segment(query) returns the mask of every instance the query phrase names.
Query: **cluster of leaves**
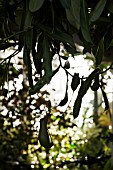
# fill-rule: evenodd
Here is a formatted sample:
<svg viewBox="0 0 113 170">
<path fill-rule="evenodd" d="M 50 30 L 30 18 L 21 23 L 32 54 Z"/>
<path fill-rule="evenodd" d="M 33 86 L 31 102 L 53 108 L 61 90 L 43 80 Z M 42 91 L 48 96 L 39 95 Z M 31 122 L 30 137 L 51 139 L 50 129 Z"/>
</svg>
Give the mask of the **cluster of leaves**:
<svg viewBox="0 0 113 170">
<path fill-rule="evenodd" d="M 104 55 L 108 56 L 108 52 L 112 51 L 112 34 L 113 16 L 112 1 L 103 0 L 97 1 L 79 0 L 81 1 L 73 0 L 60 0 L 56 1 L 52 0 L 27 1 L 17 0 L 18 1 L 8 0 L 10 1 L 4 0 L 6 1 L 1 1 L 1 7 L 2 11 L 0 20 L 5 22 L 1 22 L 1 30 L 3 37 L 1 40 L 0 49 L 3 50 L 7 49 L 8 47 L 18 45 L 18 48 L 14 54 L 9 57 L 9 59 L 15 55 L 23 49 L 23 60 L 27 67 L 29 85 L 30 89 L 30 94 L 33 94 L 39 91 L 45 84 L 50 82 L 52 77 L 58 72 L 61 65 L 55 70 L 52 69 L 52 61 L 55 54 L 59 55 L 59 60 L 65 57 L 60 54 L 61 44 L 65 50 L 73 56 L 78 52 L 77 45 L 82 45 L 84 48 L 83 53 L 89 52 L 94 54 L 95 59 L 94 66 L 94 70 L 85 81 L 81 83 L 81 86 L 78 95 L 78 97 L 75 102 L 73 114 L 75 119 L 77 117 L 81 106 L 82 99 L 94 79 L 94 83 L 92 87 L 93 90 L 97 90 L 99 86 L 99 75 L 101 71 L 101 67 L 100 66 Z M 32 62 L 33 62 L 35 66 L 36 72 L 39 78 L 35 85 L 33 81 Z M 79 83 L 79 79 L 75 74 L 73 78 L 72 89 L 75 90 Z M 65 100 L 60 103 L 60 105 L 64 105 L 68 97 L 66 92 Z M 68 68 L 69 64 L 65 66 Z M 13 39 L 13 42 L 9 41 Z M 15 30 L 12 28 L 16 28 Z"/>
<path fill-rule="evenodd" d="M 11 169 L 13 165 L 17 166 L 18 163 L 27 162 L 28 164 L 30 158 L 35 155 L 38 159 L 36 163 L 39 169 L 44 168 L 62 167 L 62 163 L 59 163 L 59 159 L 64 158 L 57 156 L 61 153 L 69 151 L 68 155 L 72 150 L 75 154 L 71 154 L 74 162 L 78 155 L 76 154 L 75 148 L 78 148 L 79 158 L 83 158 L 83 163 L 86 162 L 85 155 L 90 161 L 91 157 L 96 157 L 104 153 L 103 144 L 106 141 L 102 140 L 99 145 L 97 138 L 101 136 L 99 131 L 94 139 L 94 144 L 96 140 L 98 150 L 97 152 L 91 151 L 85 152 L 93 144 L 92 137 L 83 145 L 83 149 L 82 151 L 81 143 L 73 142 L 68 133 L 66 140 L 71 141 L 66 145 L 63 135 L 55 135 L 54 142 L 57 136 L 60 143 L 56 142 L 56 146 L 50 149 L 46 148 L 46 158 L 40 157 L 39 152 L 44 150 L 39 145 L 37 150 L 38 129 L 34 128 L 37 121 L 37 109 L 39 113 L 46 112 L 45 110 L 41 110 L 40 106 L 43 105 L 47 108 L 50 114 L 50 102 L 45 100 L 43 96 L 46 92 L 40 97 L 34 102 L 34 97 L 29 95 L 28 90 L 30 87 L 30 94 L 34 94 L 40 90 L 45 84 L 50 82 L 52 77 L 58 72 L 60 67 L 61 67 L 66 71 L 67 80 L 65 98 L 61 101 L 59 105 L 62 106 L 66 104 L 68 99 L 68 95 L 67 91 L 68 87 L 69 64 L 67 61 L 64 67 L 62 67 L 61 59 L 66 57 L 61 55 L 61 46 L 63 46 L 64 50 L 74 56 L 79 52 L 77 46 L 82 45 L 84 48 L 83 53 L 89 52 L 93 54 L 95 58 L 94 65 L 94 71 L 86 78 L 80 78 L 78 73 L 74 73 L 72 80 L 71 87 L 74 92 L 80 84 L 79 92 L 74 104 L 73 113 L 74 119 L 78 116 L 83 97 L 87 92 L 90 86 L 93 91 L 97 91 L 100 86 L 105 102 L 105 110 L 109 110 L 108 100 L 105 92 L 104 91 L 102 79 L 99 76 L 106 71 L 103 71 L 101 65 L 104 55 L 108 57 L 108 53 L 111 57 L 113 41 L 112 43 L 113 9 L 113 4 L 112 0 L 102 0 L 98 1 L 88 0 L 56 0 L 37 0 L 39 1 L 31 0 L 4 0 L 6 1 L 0 0 L 0 7 L 1 11 L 0 18 L 0 29 L 1 35 L 0 46 L 0 50 L 5 50 L 10 47 L 18 45 L 18 49 L 11 55 L 3 60 L 0 64 L 1 75 L 0 78 L 0 85 L 4 86 L 4 83 L 7 79 L 7 75 L 9 75 L 8 79 L 11 80 L 15 77 L 18 77 L 19 73 L 10 62 L 12 57 L 13 57 L 23 50 L 23 60 L 27 68 L 27 72 L 29 84 L 29 88 L 24 82 L 21 90 L 17 91 L 14 83 L 14 90 L 9 91 L 10 97 L 8 97 L 8 90 L 4 88 L 0 91 L 2 98 L 1 103 L 7 111 L 5 115 L 1 113 L 1 157 L 0 155 L 1 162 L 6 160 L 7 165 L 11 165 Z M 61 131 L 67 124 L 64 124 L 66 115 L 62 118 L 60 113 L 60 119 L 55 118 L 53 122 L 51 117 L 47 120 L 54 124 L 55 120 L 59 126 L 55 129 Z M 54 71 L 52 67 L 52 61 L 55 54 L 57 54 L 59 58 L 60 64 Z M 34 64 L 38 81 L 34 85 L 32 63 Z M 53 166 L 50 162 L 50 157 L 53 152 Z M 19 120 L 19 125 L 15 125 L 15 121 Z M 46 131 L 47 132 L 47 123 L 44 122 Z M 43 146 L 43 141 L 40 136 L 40 142 Z M 62 151 L 63 146 L 65 146 L 67 150 Z M 109 68 L 112 69 L 113 62 Z M 64 164 L 68 164 L 68 159 Z M 102 158 L 102 167 L 104 162 Z M 35 114 L 33 115 L 34 110 L 36 110 Z M 46 139 L 49 137 L 47 133 Z M 55 113 L 52 113 L 53 118 Z M 4 167 L 1 163 L 2 169 Z M 60 142 L 63 141 L 64 145 Z M 43 131 L 41 130 L 41 136 Z M 80 137 L 79 141 L 82 141 Z M 50 146 L 52 146 L 50 142 Z"/>
</svg>

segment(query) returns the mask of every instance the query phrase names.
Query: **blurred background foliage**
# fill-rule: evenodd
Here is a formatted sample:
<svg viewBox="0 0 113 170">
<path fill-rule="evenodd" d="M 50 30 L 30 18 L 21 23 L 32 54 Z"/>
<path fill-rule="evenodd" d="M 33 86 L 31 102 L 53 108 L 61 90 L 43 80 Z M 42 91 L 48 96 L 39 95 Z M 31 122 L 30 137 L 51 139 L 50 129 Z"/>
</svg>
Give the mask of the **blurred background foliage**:
<svg viewBox="0 0 113 170">
<path fill-rule="evenodd" d="M 101 116 L 101 114 L 98 115 L 97 125 L 94 121 L 94 115 L 87 117 L 86 115 L 89 108 L 85 108 L 83 116 L 83 121 L 81 126 L 78 126 L 73 119 L 72 108 L 69 106 L 65 112 L 58 110 L 57 107 L 51 107 L 51 102 L 49 99 L 49 93 L 45 90 L 40 91 L 37 95 L 29 95 L 28 87 L 28 83 L 26 80 L 26 68 L 21 57 L 18 57 L 18 62 L 16 67 L 15 63 L 10 61 L 10 63 L 8 66 L 8 62 L 4 63 L 1 67 L 2 71 L 2 75 L 5 75 L 5 77 L 1 76 L 0 105 L 0 166 L 0 170 L 11 170 L 15 169 L 19 170 L 40 169 L 46 169 L 50 170 L 59 169 L 86 170 L 100 170 L 102 169 L 107 170 L 111 168 L 111 142 L 113 138 L 111 131 L 109 128 L 111 121 L 109 115 L 105 113 Z M 41 146 L 38 140 L 39 129 L 39 125 L 40 117 L 45 114 L 49 115 L 48 116 L 48 123 L 47 125 L 49 133 L 53 142 L 53 146 L 49 149 L 45 149 L 45 148 Z M 100 109 L 100 113 L 104 110 L 101 105 Z M 104 114 L 105 114 L 105 120 L 104 118 Z"/>
</svg>

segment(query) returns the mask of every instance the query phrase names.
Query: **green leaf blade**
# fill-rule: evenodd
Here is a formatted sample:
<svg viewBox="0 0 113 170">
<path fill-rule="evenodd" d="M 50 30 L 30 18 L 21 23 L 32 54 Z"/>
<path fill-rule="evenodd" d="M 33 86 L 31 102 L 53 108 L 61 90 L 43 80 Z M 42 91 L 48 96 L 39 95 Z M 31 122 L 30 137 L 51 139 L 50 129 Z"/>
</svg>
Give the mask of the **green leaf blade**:
<svg viewBox="0 0 113 170">
<path fill-rule="evenodd" d="M 84 38 L 87 42 L 92 43 L 90 32 L 89 27 L 88 13 L 86 5 L 85 0 L 81 0 L 81 9 L 80 13 L 81 19 L 81 31 Z"/>
<path fill-rule="evenodd" d="M 38 40 L 37 47 L 37 51 L 36 53 L 35 47 L 34 45 L 34 50 L 32 47 L 32 52 L 33 60 L 36 70 L 39 75 L 42 75 L 42 61 L 40 60 L 42 60 L 43 46 L 43 42 L 42 35 L 40 35 Z M 36 33 L 34 32 L 33 36 L 35 40 L 34 39 L 36 45 Z"/>
<path fill-rule="evenodd" d="M 73 116 L 74 118 L 78 117 L 82 102 L 82 99 L 87 92 L 89 88 L 91 85 L 92 81 L 97 74 L 99 74 L 100 69 L 99 71 L 99 69 L 95 69 L 87 78 L 85 81 L 82 81 L 80 88 L 78 92 L 78 94 L 74 104 L 73 111 Z"/>
<path fill-rule="evenodd" d="M 52 60 L 52 53 L 50 51 L 49 42 L 47 36 L 44 35 L 43 42 L 43 52 L 44 66 L 45 74 L 44 78 L 45 76 L 45 80 L 48 84 L 49 83 L 52 77 L 52 62 L 51 64 Z"/>
<path fill-rule="evenodd" d="M 44 2 L 44 0 L 30 0 L 29 3 L 29 9 L 31 12 L 35 12 L 41 8 Z"/>
<path fill-rule="evenodd" d="M 113 13 L 113 0 L 109 0 L 108 4 L 107 8 L 108 7 L 109 12 Z"/>
<path fill-rule="evenodd" d="M 30 94 L 31 95 L 32 95 L 40 91 L 40 89 L 47 83 L 43 80 L 45 79 L 41 79 L 32 87 L 34 88 L 31 88 L 29 92 Z"/>
<path fill-rule="evenodd" d="M 76 28 L 78 31 L 80 28 L 80 1 L 76 0 L 71 0 L 71 5 L 70 9 L 66 9 L 66 15 L 68 20 L 70 24 Z"/>
<path fill-rule="evenodd" d="M 74 119 L 78 117 L 80 110 L 82 101 L 82 97 L 81 97 L 78 95 L 76 100 L 75 101 L 73 109 L 73 115 Z"/>
<path fill-rule="evenodd" d="M 60 0 L 60 1 L 62 5 L 65 9 L 69 9 L 71 5 L 71 0 Z"/>
<path fill-rule="evenodd" d="M 99 43 L 96 55 L 95 54 L 96 62 L 96 66 L 100 65 L 102 61 L 104 53 L 104 38 L 102 38 Z"/>
<path fill-rule="evenodd" d="M 106 4 L 107 0 L 100 0 L 97 4 L 93 11 L 92 11 L 90 19 L 90 22 L 94 22 L 95 21 L 99 18 L 103 11 Z"/>
<path fill-rule="evenodd" d="M 74 42 L 72 36 L 66 33 L 62 32 L 59 30 L 54 30 L 53 32 L 53 29 L 47 26 L 41 25 L 43 24 L 39 24 L 39 27 L 49 35 L 47 36 L 49 36 L 54 39 L 62 42 L 68 43 L 72 46 L 75 47 Z"/>
<path fill-rule="evenodd" d="M 72 90 L 75 91 L 80 83 L 80 81 L 79 74 L 77 73 L 75 73 L 72 79 L 71 86 Z"/>
<path fill-rule="evenodd" d="M 32 43 L 33 35 L 32 24 L 32 20 L 33 16 L 29 10 L 26 15 L 26 17 L 24 27 L 25 32 L 24 35 L 24 46 L 26 46 L 26 48 L 31 50 L 32 48 Z"/>
</svg>

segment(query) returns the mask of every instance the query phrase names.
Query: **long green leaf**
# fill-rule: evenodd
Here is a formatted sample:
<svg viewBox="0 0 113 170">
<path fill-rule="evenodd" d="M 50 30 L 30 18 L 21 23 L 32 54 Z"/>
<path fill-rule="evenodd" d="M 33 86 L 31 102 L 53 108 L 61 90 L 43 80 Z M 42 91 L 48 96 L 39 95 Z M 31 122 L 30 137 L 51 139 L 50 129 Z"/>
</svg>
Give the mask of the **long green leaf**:
<svg viewBox="0 0 113 170">
<path fill-rule="evenodd" d="M 96 61 L 96 65 L 97 67 L 100 63 L 101 64 L 103 58 L 104 52 L 104 38 L 102 38 L 99 43 L 96 55 L 95 54 Z"/>
<path fill-rule="evenodd" d="M 38 39 L 37 48 L 37 53 L 36 51 L 34 43 L 32 49 L 32 54 L 34 63 L 37 73 L 41 75 L 42 71 L 42 64 L 41 59 L 42 61 L 43 46 L 43 42 L 42 35 L 40 35 Z M 34 30 L 33 38 L 35 42 L 34 42 L 36 45 L 36 33 Z"/>
<path fill-rule="evenodd" d="M 77 52 L 77 50 L 71 46 L 65 43 L 63 43 L 64 47 L 68 53 L 69 53 L 73 55 L 75 55 Z"/>
<path fill-rule="evenodd" d="M 29 3 L 29 9 L 31 12 L 35 12 L 40 9 L 44 2 L 44 0 L 30 0 Z"/>
<path fill-rule="evenodd" d="M 107 5 L 109 12 L 113 13 L 113 0 L 109 0 L 108 3 L 108 7 Z"/>
<path fill-rule="evenodd" d="M 58 106 L 64 106 L 68 101 L 68 75 L 66 71 L 67 78 L 66 89 L 64 98 L 62 99 Z"/>
<path fill-rule="evenodd" d="M 29 92 L 31 95 L 37 93 L 35 92 L 39 92 L 39 91 L 46 83 L 47 82 L 43 79 L 41 79 L 32 87 L 34 88 L 31 88 Z"/>
<path fill-rule="evenodd" d="M 29 11 L 28 10 L 26 16 L 25 21 L 24 30 L 30 29 L 31 28 L 33 16 L 31 12 Z"/>
<path fill-rule="evenodd" d="M 82 97 L 78 95 L 76 100 L 75 101 L 73 109 L 73 117 L 76 118 L 78 117 L 80 110 L 82 102 Z"/>
<path fill-rule="evenodd" d="M 42 146 L 45 148 L 47 148 L 47 149 L 52 147 L 53 146 L 53 142 L 52 142 L 48 132 L 47 125 L 47 117 L 45 117 L 40 120 L 40 125 L 39 134 L 38 138 L 41 145 Z"/>
<path fill-rule="evenodd" d="M 81 8 L 80 12 L 81 16 L 81 31 L 83 36 L 86 41 L 92 43 L 92 42 L 90 34 L 89 25 L 88 16 L 88 12 L 86 6 L 85 0 L 81 0 Z"/>
<path fill-rule="evenodd" d="M 91 90 L 96 91 L 98 90 L 100 85 L 99 82 L 99 75 L 96 75 L 94 79 L 94 81 L 92 85 L 91 86 Z"/>
<path fill-rule="evenodd" d="M 33 88 L 30 89 L 30 94 L 35 94 L 36 92 L 40 92 L 39 91 L 46 83 L 45 79 L 43 79 L 45 78 L 41 79 L 35 84 Z M 60 67 L 57 68 L 57 69 L 53 71 L 52 76 L 52 77 L 58 72 Z"/>
<path fill-rule="evenodd" d="M 97 4 L 93 11 L 92 11 L 90 19 L 90 22 L 94 22 L 95 21 L 99 18 L 103 11 L 106 4 L 107 0 L 100 0 Z"/>
<path fill-rule="evenodd" d="M 53 29 L 49 27 L 45 26 L 41 24 L 39 24 L 39 27 L 49 35 L 47 36 L 49 36 L 54 39 L 56 40 L 60 40 L 59 41 L 68 43 L 73 46 L 74 46 L 74 44 L 72 36 L 61 31 L 57 30 L 52 31 L 54 30 Z"/>
<path fill-rule="evenodd" d="M 64 106 L 68 101 L 68 96 L 67 91 L 66 91 L 64 99 L 62 99 L 58 106 Z"/>
<path fill-rule="evenodd" d="M 60 0 L 60 1 L 62 5 L 65 9 L 69 9 L 71 5 L 71 0 Z"/>
<path fill-rule="evenodd" d="M 26 17 L 26 10 L 23 10 L 22 13 L 20 27 L 20 32 L 24 30 L 24 26 Z M 18 49 L 21 51 L 23 47 L 24 43 L 24 33 L 20 33 L 19 36 L 19 42 Z M 24 3 L 24 7 L 25 9 L 25 5 Z"/>
<path fill-rule="evenodd" d="M 71 0 L 71 5 L 70 9 L 66 9 L 66 15 L 68 20 L 70 24 L 76 28 L 78 31 L 80 27 L 80 0 L 79 1 L 77 0 Z"/>
<path fill-rule="evenodd" d="M 24 40 L 24 44 L 26 47 L 26 48 L 31 50 L 32 48 L 32 42 L 33 34 L 33 30 L 32 29 L 27 31 L 26 30 L 24 37 L 25 35 Z"/>
<path fill-rule="evenodd" d="M 71 86 L 72 90 L 75 91 L 80 83 L 80 81 L 79 74 L 77 73 L 75 73 L 72 79 Z"/>
<path fill-rule="evenodd" d="M 45 77 L 44 75 L 46 83 L 49 83 L 52 77 L 52 62 L 51 64 L 52 60 L 52 54 L 50 50 L 49 43 L 47 36 L 44 36 L 43 41 L 43 55 L 44 63 Z"/>
<path fill-rule="evenodd" d="M 80 88 L 78 92 L 78 94 L 74 104 L 73 111 L 73 117 L 76 118 L 79 114 L 80 109 L 81 107 L 82 99 L 88 90 L 91 85 L 92 81 L 97 74 L 99 74 L 100 70 L 98 69 L 97 69 L 93 71 L 88 77 L 85 81 L 82 81 Z"/>
<path fill-rule="evenodd" d="M 26 16 L 24 28 L 25 32 L 24 37 L 24 45 L 25 45 L 27 49 L 32 49 L 32 41 L 33 35 L 32 24 L 32 20 L 33 16 L 31 12 L 29 11 L 28 11 Z"/>
</svg>

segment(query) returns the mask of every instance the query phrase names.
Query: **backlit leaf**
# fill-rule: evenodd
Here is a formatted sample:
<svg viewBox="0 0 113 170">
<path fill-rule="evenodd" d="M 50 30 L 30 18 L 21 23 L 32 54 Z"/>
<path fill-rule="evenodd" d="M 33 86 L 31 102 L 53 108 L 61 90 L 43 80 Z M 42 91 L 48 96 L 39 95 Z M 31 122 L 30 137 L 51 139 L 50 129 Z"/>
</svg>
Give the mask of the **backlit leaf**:
<svg viewBox="0 0 113 170">
<path fill-rule="evenodd" d="M 60 101 L 59 106 L 63 106 L 68 102 L 68 98 L 67 89 L 65 95 L 65 96 L 63 100 L 61 100 L 61 103 Z"/>
<path fill-rule="evenodd" d="M 60 101 L 59 106 L 64 106 L 68 101 L 68 73 L 66 71 L 67 80 L 66 87 L 65 96 L 63 100 L 61 100 L 61 103 Z"/>
<path fill-rule="evenodd" d="M 99 75 L 96 75 L 94 79 L 94 81 L 91 87 L 91 88 L 93 91 L 97 91 L 99 88 Z"/>
<path fill-rule="evenodd" d="M 70 67 L 70 63 L 67 59 L 64 65 L 64 68 L 67 69 L 71 68 Z"/>
<path fill-rule="evenodd" d="M 44 2 L 44 0 L 30 0 L 29 3 L 29 9 L 31 12 L 35 12 L 40 9 Z"/>
<path fill-rule="evenodd" d="M 107 0 L 100 0 L 97 4 L 93 11 L 91 13 L 90 22 L 94 22 L 95 21 L 99 18 L 103 11 L 106 4 Z"/>
<path fill-rule="evenodd" d="M 37 93 L 35 92 L 39 92 L 42 87 L 46 84 L 46 81 L 44 79 L 40 79 L 33 87 L 34 88 L 31 88 L 29 92 L 31 95 Z"/>
<path fill-rule="evenodd" d="M 48 132 L 47 125 L 47 117 L 45 117 L 41 119 L 40 122 L 39 136 L 38 138 L 41 145 L 42 146 L 45 148 L 51 148 L 53 146 L 53 142 L 52 142 Z"/>
<path fill-rule="evenodd" d="M 33 87 L 33 88 L 30 89 L 30 94 L 35 94 L 36 92 L 40 92 L 39 91 L 46 83 L 45 79 L 44 78 L 44 77 L 38 81 Z M 52 76 L 52 77 L 58 72 L 60 67 L 57 68 L 57 69 L 53 71 Z"/>
<path fill-rule="evenodd" d="M 78 95 L 76 100 L 75 101 L 73 108 L 73 117 L 76 118 L 78 117 L 80 110 L 82 101 L 82 97 Z"/>
<path fill-rule="evenodd" d="M 82 99 L 88 90 L 91 85 L 93 79 L 98 73 L 99 75 L 100 70 L 98 69 L 97 69 L 93 71 L 88 77 L 85 81 L 82 81 L 80 88 L 78 92 L 78 94 L 74 104 L 73 111 L 73 117 L 76 118 L 79 114 L 80 109 L 81 107 Z"/>
</svg>

